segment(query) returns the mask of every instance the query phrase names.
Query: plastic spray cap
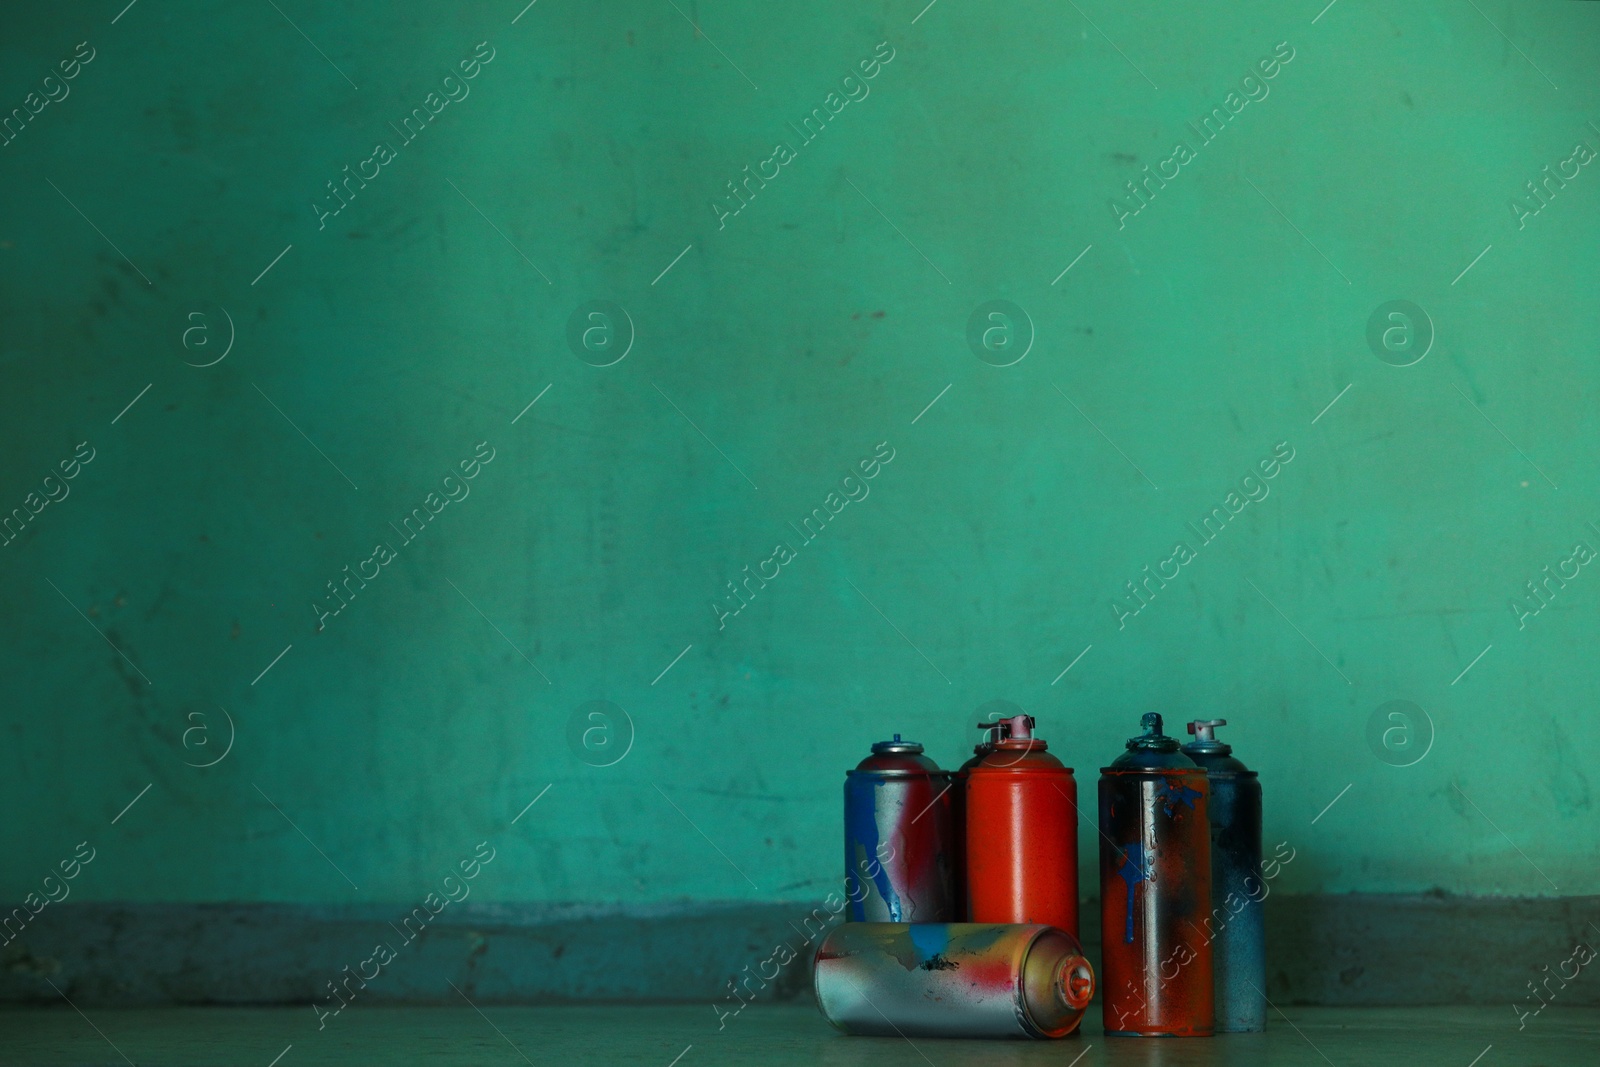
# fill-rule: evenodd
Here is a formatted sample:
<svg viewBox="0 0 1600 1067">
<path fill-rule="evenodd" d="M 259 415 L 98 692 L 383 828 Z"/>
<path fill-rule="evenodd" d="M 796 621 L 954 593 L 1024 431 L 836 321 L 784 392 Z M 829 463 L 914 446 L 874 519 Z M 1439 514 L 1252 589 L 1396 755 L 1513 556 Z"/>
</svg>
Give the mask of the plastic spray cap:
<svg viewBox="0 0 1600 1067">
<path fill-rule="evenodd" d="M 1194 760 L 1182 752 L 1178 739 L 1163 734 L 1163 717 L 1158 713 L 1147 713 L 1142 716 L 1141 724 L 1146 731 L 1143 735 L 1129 739 L 1126 743 L 1126 751 L 1111 763 L 1111 770 L 1163 770 L 1196 768 Z"/>
<path fill-rule="evenodd" d="M 1214 728 L 1227 725 L 1227 720 L 1223 719 L 1194 720 L 1187 724 L 1188 732 L 1196 738 L 1182 746 L 1183 752 L 1205 767 L 1210 774 L 1253 774 L 1238 760 L 1232 757 L 1232 746 L 1215 737 Z"/>
<path fill-rule="evenodd" d="M 1025 714 L 998 719 L 992 722 L 983 722 L 976 724 L 978 728 L 990 731 L 992 741 L 996 741 L 1012 739 L 1025 740 L 1032 738 L 1032 730 L 1036 722 L 1033 717 Z"/>
<path fill-rule="evenodd" d="M 1126 747 L 1130 750 L 1149 750 L 1161 752 L 1176 752 L 1179 748 L 1179 743 L 1176 739 L 1166 736 L 1163 731 L 1164 725 L 1162 715 L 1153 712 L 1142 715 L 1141 724 L 1145 730 L 1145 734 L 1128 740 Z"/>
</svg>

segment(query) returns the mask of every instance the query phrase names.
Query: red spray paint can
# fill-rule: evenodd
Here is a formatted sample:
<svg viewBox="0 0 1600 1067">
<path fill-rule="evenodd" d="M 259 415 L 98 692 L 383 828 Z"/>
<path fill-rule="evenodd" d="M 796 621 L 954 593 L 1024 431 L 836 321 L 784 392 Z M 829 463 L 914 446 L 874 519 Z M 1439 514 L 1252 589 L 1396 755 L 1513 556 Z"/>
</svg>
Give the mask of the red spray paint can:
<svg viewBox="0 0 1600 1067">
<path fill-rule="evenodd" d="M 1108 1036 L 1210 1036 L 1214 1030 L 1213 960 L 1210 942 L 1203 925 L 1212 912 L 1211 846 L 1208 816 L 1209 790 L 1206 771 L 1181 751 L 1178 740 L 1163 734 L 1160 714 L 1143 715 L 1144 735 L 1127 741 L 1127 751 L 1102 771 L 1099 787 L 1103 1018 Z"/>
<path fill-rule="evenodd" d="M 978 726 L 998 734 L 967 768 L 965 787 L 965 847 L 968 919 L 978 923 L 1041 924 L 1056 927 L 1078 937 L 1077 793 L 1072 770 L 1047 751 L 1046 742 L 1031 733 L 1036 720 L 1025 714 Z"/>
</svg>

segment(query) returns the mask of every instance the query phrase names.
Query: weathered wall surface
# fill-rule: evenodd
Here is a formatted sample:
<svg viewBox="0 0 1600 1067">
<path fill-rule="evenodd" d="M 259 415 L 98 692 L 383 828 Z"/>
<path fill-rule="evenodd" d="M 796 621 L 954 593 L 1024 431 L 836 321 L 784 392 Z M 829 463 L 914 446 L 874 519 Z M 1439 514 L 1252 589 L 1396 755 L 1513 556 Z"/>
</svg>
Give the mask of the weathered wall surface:
<svg viewBox="0 0 1600 1067">
<path fill-rule="evenodd" d="M 485 840 L 497 851 L 473 883 L 474 902 L 814 901 L 838 878 L 841 775 L 882 735 L 914 735 L 944 764 L 965 758 L 980 704 L 1013 700 L 1080 773 L 1082 797 L 1146 712 L 1231 719 L 1226 734 L 1267 783 L 1267 840 L 1293 842 L 1289 893 L 1596 894 L 1594 627 L 1596 304 L 1600 13 L 1592 4 L 1260 4 L 1134 9 L 1046 4 L 588 4 L 214 5 L 146 0 L 15 10 L 0 41 L 0 106 L 24 109 L 0 151 L 1 507 L 25 509 L 0 557 L 0 593 L 8 607 L 0 897 L 17 907 L 86 840 L 94 856 L 68 885 L 72 901 L 410 907 Z M 1368 321 L 1394 299 L 1420 306 L 1405 320 Z M 42 81 L 87 41 L 71 81 Z M 815 108 L 828 122 L 809 143 L 796 129 Z M 801 521 L 818 507 L 830 521 L 807 541 Z M 438 109 L 408 142 L 400 121 Z"/>
</svg>

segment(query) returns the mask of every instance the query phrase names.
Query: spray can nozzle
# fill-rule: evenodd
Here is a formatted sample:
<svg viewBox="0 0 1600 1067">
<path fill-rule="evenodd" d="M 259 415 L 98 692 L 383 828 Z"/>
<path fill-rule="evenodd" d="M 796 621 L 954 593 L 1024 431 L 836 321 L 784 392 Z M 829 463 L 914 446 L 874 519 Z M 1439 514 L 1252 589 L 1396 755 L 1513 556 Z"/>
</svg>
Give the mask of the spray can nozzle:
<svg viewBox="0 0 1600 1067">
<path fill-rule="evenodd" d="M 1034 717 L 1024 714 L 998 719 L 992 722 L 979 722 L 977 728 L 990 731 L 990 743 L 1011 739 L 1024 740 L 1032 738 L 1032 730 L 1035 725 Z"/>
<path fill-rule="evenodd" d="M 1197 742 L 1210 743 L 1215 741 L 1214 728 L 1227 725 L 1227 719 L 1214 719 L 1212 720 L 1196 720 L 1187 724 L 1187 731 L 1195 737 Z"/>
<path fill-rule="evenodd" d="M 902 741 L 902 734 L 896 733 L 891 741 L 882 741 L 873 743 L 871 749 L 874 755 L 907 754 L 915 755 L 923 753 L 923 744 L 912 741 Z"/>
<path fill-rule="evenodd" d="M 1179 748 L 1179 742 L 1174 738 L 1166 736 L 1163 731 L 1164 727 L 1163 717 L 1158 713 L 1151 712 L 1142 715 L 1141 724 L 1146 732 L 1141 736 L 1129 739 L 1126 746 L 1129 751 L 1140 750 L 1163 752 L 1176 752 Z"/>
</svg>

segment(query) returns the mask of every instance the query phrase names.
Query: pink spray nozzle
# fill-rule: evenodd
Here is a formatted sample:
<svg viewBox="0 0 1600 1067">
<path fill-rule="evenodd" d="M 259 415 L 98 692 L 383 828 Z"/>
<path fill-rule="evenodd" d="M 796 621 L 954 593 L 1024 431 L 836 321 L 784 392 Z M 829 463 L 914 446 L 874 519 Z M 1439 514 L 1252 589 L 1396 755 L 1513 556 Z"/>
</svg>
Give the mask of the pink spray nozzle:
<svg viewBox="0 0 1600 1067">
<path fill-rule="evenodd" d="M 1022 740 L 1031 739 L 1035 720 L 1032 716 L 1020 714 L 1017 715 L 977 724 L 978 728 L 989 730 L 998 741 L 1011 739 Z"/>
</svg>

